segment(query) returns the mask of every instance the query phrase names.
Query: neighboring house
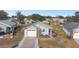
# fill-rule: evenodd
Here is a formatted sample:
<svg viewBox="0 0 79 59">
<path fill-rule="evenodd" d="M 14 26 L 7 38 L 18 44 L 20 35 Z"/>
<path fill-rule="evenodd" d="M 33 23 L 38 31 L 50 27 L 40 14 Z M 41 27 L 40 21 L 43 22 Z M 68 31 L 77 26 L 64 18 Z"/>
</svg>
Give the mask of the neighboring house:
<svg viewBox="0 0 79 59">
<path fill-rule="evenodd" d="M 29 19 L 25 18 L 24 21 L 26 25 L 30 24 L 34 21 L 32 19 L 28 20 Z"/>
<path fill-rule="evenodd" d="M 45 24 L 44 23 L 39 21 L 39 22 L 34 23 L 35 26 L 41 29 L 41 33 L 42 35 L 46 35 L 51 36 L 52 34 L 52 29 L 49 25 Z"/>
<path fill-rule="evenodd" d="M 53 19 L 51 18 L 45 18 L 45 20 L 49 21 Z"/>
<path fill-rule="evenodd" d="M 52 28 L 46 24 L 45 24 L 41 22 L 38 22 L 34 23 L 26 29 L 25 30 L 24 34 L 25 32 L 25 36 L 35 37 L 39 37 L 40 35 L 52 37 Z M 28 34 L 28 35 L 27 36 L 27 34 Z"/>
<path fill-rule="evenodd" d="M 67 19 L 66 18 L 62 18 L 54 17 L 52 19 L 54 22 L 58 22 L 62 24 L 63 22 L 64 24 L 66 20 L 67 22 Z"/>
<path fill-rule="evenodd" d="M 41 21 L 46 24 L 50 24 L 51 23 L 47 20 L 43 20 L 45 21 Z"/>
<path fill-rule="evenodd" d="M 66 33 L 67 35 L 73 37 L 74 40 L 75 38 L 75 40 L 79 45 L 79 23 L 75 22 L 69 22 L 71 23 L 66 23 L 63 25 L 63 29 Z"/>
<path fill-rule="evenodd" d="M 8 20 L 1 20 L 0 23 L 0 27 L 3 31 L 5 33 L 12 33 L 13 32 L 15 27 L 16 27 L 16 23 L 12 22 Z"/>
<path fill-rule="evenodd" d="M 16 19 L 18 18 L 9 18 L 8 20 L 17 24 L 18 27 L 20 24 L 18 20 Z"/>
</svg>

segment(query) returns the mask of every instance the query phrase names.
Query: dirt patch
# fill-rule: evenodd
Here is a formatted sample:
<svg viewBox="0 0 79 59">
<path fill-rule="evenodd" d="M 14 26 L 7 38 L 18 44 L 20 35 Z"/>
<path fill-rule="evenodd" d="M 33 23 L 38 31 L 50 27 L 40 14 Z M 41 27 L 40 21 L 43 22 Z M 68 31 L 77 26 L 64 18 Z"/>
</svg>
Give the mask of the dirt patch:
<svg viewBox="0 0 79 59">
<path fill-rule="evenodd" d="M 23 36 L 23 31 L 18 31 L 14 37 L 12 38 L 6 38 L 6 37 L 2 39 L 0 39 L 0 48 L 11 48 L 15 45 L 17 44 L 22 40 Z"/>
</svg>

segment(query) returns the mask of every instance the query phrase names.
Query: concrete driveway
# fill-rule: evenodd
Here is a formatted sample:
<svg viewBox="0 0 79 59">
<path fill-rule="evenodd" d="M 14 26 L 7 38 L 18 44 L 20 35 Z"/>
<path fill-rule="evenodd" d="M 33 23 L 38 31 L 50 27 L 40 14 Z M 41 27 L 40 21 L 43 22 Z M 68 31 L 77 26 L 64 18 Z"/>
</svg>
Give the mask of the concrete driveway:
<svg viewBox="0 0 79 59">
<path fill-rule="evenodd" d="M 38 39 L 34 37 L 24 37 L 22 41 L 21 41 L 17 47 L 18 48 L 38 48 L 39 47 L 38 44 Z"/>
</svg>

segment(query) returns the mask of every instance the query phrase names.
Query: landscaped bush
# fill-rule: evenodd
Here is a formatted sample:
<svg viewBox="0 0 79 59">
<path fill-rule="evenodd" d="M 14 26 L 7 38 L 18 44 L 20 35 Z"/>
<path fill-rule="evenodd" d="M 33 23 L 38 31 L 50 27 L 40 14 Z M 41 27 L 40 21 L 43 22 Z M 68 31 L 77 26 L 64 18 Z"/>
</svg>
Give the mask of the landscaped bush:
<svg viewBox="0 0 79 59">
<path fill-rule="evenodd" d="M 72 37 L 67 35 L 67 38 L 71 39 L 70 38 Z"/>
<path fill-rule="evenodd" d="M 55 33 L 53 33 L 52 36 L 55 37 L 58 35 Z"/>
<path fill-rule="evenodd" d="M 50 36 L 46 35 L 41 35 L 43 34 L 39 35 L 42 37 L 46 37 L 45 38 Z"/>
</svg>

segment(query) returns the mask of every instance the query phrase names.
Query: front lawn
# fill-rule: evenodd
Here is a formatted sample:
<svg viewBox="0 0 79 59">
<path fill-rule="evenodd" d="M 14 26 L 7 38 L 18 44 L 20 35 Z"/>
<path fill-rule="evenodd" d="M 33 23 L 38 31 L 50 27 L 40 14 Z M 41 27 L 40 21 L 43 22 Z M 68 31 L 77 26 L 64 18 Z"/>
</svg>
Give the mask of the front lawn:
<svg viewBox="0 0 79 59">
<path fill-rule="evenodd" d="M 19 31 L 17 31 L 13 38 L 6 38 L 0 39 L 0 48 L 11 48 L 17 44 L 22 40 L 23 36 L 23 31 L 21 30 Z"/>
<path fill-rule="evenodd" d="M 56 37 L 50 38 L 43 38 L 41 37 L 39 41 L 39 43 L 40 47 L 45 48 L 78 48 L 79 46 L 74 40 L 75 39 L 69 38 L 67 37 L 66 33 L 65 33 L 60 25 L 61 24 L 56 24 L 55 26 L 52 22 L 50 26 L 53 27 L 53 30 L 56 35 Z"/>
</svg>

